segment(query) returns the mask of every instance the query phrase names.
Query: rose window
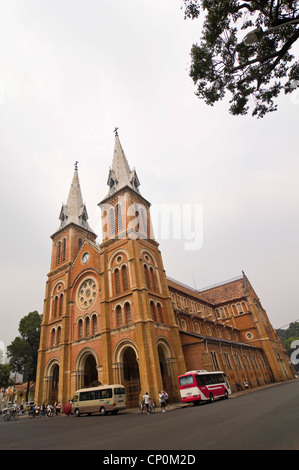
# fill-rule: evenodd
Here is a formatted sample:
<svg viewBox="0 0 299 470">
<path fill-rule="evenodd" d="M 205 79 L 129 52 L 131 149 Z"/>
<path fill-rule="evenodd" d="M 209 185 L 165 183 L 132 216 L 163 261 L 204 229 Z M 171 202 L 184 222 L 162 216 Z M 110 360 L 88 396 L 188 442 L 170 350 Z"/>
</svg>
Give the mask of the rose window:
<svg viewBox="0 0 299 470">
<path fill-rule="evenodd" d="M 96 299 L 97 295 L 97 286 L 94 280 L 92 279 L 86 279 L 82 284 L 79 289 L 78 298 L 78 304 L 80 308 L 85 309 L 91 307 L 94 303 Z"/>
</svg>

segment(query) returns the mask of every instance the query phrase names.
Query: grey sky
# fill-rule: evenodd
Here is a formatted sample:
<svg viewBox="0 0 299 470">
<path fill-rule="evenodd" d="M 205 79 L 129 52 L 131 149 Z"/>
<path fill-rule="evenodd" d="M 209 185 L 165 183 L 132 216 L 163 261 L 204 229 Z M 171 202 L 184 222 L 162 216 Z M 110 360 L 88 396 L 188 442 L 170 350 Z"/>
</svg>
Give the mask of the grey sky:
<svg viewBox="0 0 299 470">
<path fill-rule="evenodd" d="M 228 114 L 226 102 L 210 108 L 196 98 L 193 84 L 188 75 L 190 47 L 200 39 L 200 22 L 184 21 L 180 1 L 168 0 L 91 0 L 85 1 L 71 0 L 1 0 L 0 5 L 1 65 L 0 78 L 1 226 L 1 309 L 0 338 L 7 346 L 17 334 L 20 319 L 34 309 L 43 312 L 43 302 L 51 251 L 51 236 L 58 227 L 61 204 L 66 201 L 73 174 L 75 160 L 79 161 L 79 175 L 83 196 L 89 215 L 89 224 L 101 239 L 100 214 L 97 204 L 107 193 L 107 178 L 113 155 L 114 139 L 113 128 L 118 125 L 120 139 L 131 168 L 135 167 L 140 181 L 140 193 L 153 204 L 203 204 L 203 248 L 185 251 L 184 240 L 159 240 L 167 275 L 198 289 L 236 276 L 245 270 L 274 326 L 279 327 L 299 318 L 297 287 L 298 243 L 298 122 L 299 96 L 279 98 L 279 111 L 260 120 L 250 117 L 233 117 Z"/>
</svg>

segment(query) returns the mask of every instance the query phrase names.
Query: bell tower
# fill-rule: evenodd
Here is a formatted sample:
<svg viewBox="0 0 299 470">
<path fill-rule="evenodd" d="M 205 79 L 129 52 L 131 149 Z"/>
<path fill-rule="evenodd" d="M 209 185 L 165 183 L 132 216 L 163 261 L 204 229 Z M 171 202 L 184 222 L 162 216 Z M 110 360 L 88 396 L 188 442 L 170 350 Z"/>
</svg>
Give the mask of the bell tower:
<svg viewBox="0 0 299 470">
<path fill-rule="evenodd" d="M 70 389 L 70 379 L 69 372 L 71 368 L 71 343 L 73 338 L 72 317 L 73 302 L 71 300 L 72 267 L 81 248 L 86 241 L 94 243 L 97 237 L 88 224 L 88 216 L 86 207 L 83 201 L 79 180 L 77 163 L 76 161 L 73 177 L 66 204 L 62 205 L 59 217 L 60 225 L 52 236 L 52 247 L 51 264 L 46 287 L 37 369 L 36 388 L 36 399 L 37 403 L 59 401 L 63 403 L 69 400 L 72 393 Z"/>
<path fill-rule="evenodd" d="M 136 171 L 131 170 L 121 144 L 117 130 L 115 128 L 115 142 L 112 166 L 109 171 L 108 180 L 109 192 L 99 205 L 102 211 L 102 243 L 100 247 L 104 257 L 103 263 L 106 268 L 104 273 L 106 289 L 102 289 L 102 311 L 106 311 L 106 327 L 110 334 L 111 355 L 104 366 L 104 370 L 111 370 L 113 377 L 107 377 L 107 381 L 122 382 L 129 389 L 132 382 L 136 383 L 135 399 L 138 405 L 139 395 L 147 392 L 157 401 L 159 391 L 165 387 L 172 399 L 178 399 L 177 376 L 185 371 L 185 364 L 179 334 L 160 251 L 157 243 L 154 239 L 150 215 L 150 204 L 141 194 L 139 190 L 140 183 Z"/>
</svg>

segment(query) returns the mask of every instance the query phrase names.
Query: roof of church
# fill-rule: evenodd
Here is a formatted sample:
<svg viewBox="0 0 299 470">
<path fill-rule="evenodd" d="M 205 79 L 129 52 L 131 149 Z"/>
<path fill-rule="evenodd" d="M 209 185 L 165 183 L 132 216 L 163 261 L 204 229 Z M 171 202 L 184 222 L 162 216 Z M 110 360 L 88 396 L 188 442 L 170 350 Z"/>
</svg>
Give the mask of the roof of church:
<svg viewBox="0 0 299 470">
<path fill-rule="evenodd" d="M 115 129 L 115 142 L 113 160 L 112 166 L 109 172 L 107 184 L 109 185 L 109 191 L 108 196 L 112 195 L 117 191 L 127 186 L 135 191 L 139 194 L 139 190 L 138 188 L 140 184 L 135 169 L 131 170 L 121 144 L 118 134 L 117 129 Z"/>
<path fill-rule="evenodd" d="M 218 304 L 231 301 L 242 298 L 245 295 L 244 290 L 243 277 L 230 281 L 221 285 L 216 286 L 200 292 L 201 297 L 210 303 Z"/>
<path fill-rule="evenodd" d="M 239 276 L 237 278 L 223 282 L 205 289 L 197 290 L 190 287 L 172 279 L 168 277 L 167 279 L 169 287 L 174 288 L 188 295 L 195 297 L 199 300 L 215 305 L 231 301 L 242 298 L 245 294 L 244 287 L 244 276 Z"/>
<path fill-rule="evenodd" d="M 92 233 L 94 233 L 87 222 L 88 218 L 87 210 L 85 205 L 83 202 L 78 173 L 77 163 L 76 163 L 73 177 L 71 185 L 68 196 L 67 203 L 62 205 L 61 211 L 59 217 L 61 222 L 58 230 L 60 230 L 68 225 L 72 223 L 77 225 L 87 230 Z"/>
</svg>

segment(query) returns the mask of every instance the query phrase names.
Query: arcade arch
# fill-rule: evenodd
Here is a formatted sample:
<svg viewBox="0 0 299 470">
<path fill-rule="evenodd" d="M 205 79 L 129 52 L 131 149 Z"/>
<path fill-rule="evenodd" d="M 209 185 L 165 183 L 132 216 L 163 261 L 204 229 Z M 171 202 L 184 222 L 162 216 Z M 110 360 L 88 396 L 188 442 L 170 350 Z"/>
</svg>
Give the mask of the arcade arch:
<svg viewBox="0 0 299 470">
<path fill-rule="evenodd" d="M 76 376 L 76 389 L 87 387 L 95 386 L 100 384 L 99 379 L 98 370 L 99 372 L 99 363 L 98 358 L 95 352 L 90 348 L 86 348 L 80 352 L 77 358 L 75 366 Z"/>
<path fill-rule="evenodd" d="M 137 348 L 134 342 L 128 339 L 126 339 L 118 345 L 115 351 L 115 361 L 113 365 L 114 371 L 114 382 L 119 383 L 124 385 L 126 389 L 127 407 L 134 407 L 139 405 L 139 396 L 141 388 L 140 385 L 140 379 Z"/>
</svg>

